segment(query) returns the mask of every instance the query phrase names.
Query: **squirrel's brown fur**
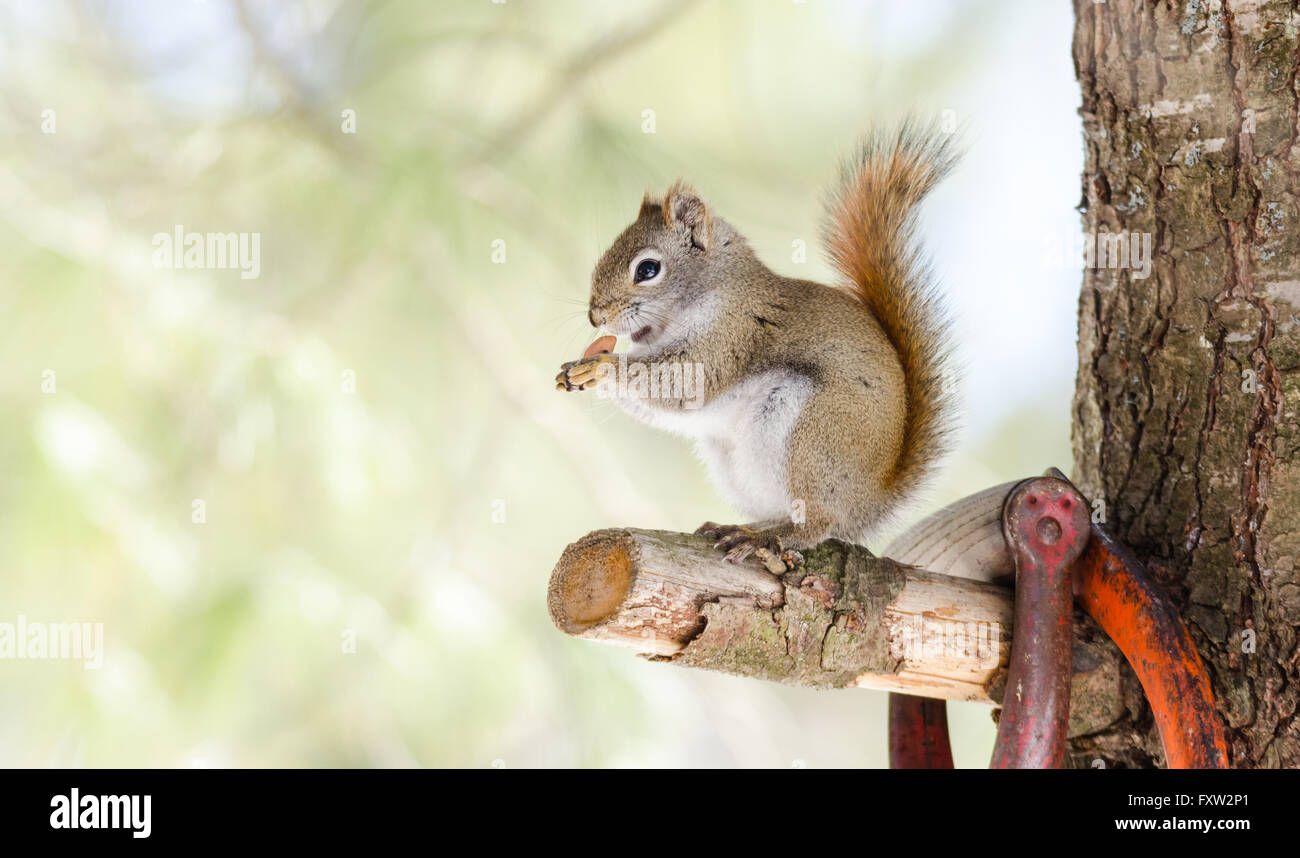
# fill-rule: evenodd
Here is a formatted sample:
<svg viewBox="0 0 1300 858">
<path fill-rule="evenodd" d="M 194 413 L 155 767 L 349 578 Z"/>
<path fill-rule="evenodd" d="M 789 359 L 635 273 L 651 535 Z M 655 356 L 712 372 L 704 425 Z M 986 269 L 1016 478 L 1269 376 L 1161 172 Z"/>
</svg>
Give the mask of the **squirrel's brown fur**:
<svg viewBox="0 0 1300 858">
<path fill-rule="evenodd" d="M 949 168 L 953 157 L 945 137 L 907 125 L 895 134 L 870 136 L 846 168 L 842 185 L 830 200 L 825 239 L 833 262 L 848 280 L 846 289 L 779 275 L 762 263 L 740 234 L 680 181 L 660 200 L 645 196 L 636 219 L 602 256 L 593 273 L 589 317 L 613 333 L 630 335 L 634 344 L 626 356 L 599 354 L 563 365 L 556 386 L 567 391 L 595 387 L 612 372 L 669 366 L 699 377 L 694 395 L 636 395 L 631 384 L 614 385 L 619 404 L 641 421 L 693 438 L 714 482 L 754 522 L 744 526 L 707 527 L 734 560 L 758 550 L 779 555 L 782 547 L 806 548 L 830 536 L 856 541 L 890 517 L 902 500 L 919 486 L 945 448 L 952 419 L 944 381 L 945 321 L 924 265 L 910 241 L 917 203 Z"/>
</svg>

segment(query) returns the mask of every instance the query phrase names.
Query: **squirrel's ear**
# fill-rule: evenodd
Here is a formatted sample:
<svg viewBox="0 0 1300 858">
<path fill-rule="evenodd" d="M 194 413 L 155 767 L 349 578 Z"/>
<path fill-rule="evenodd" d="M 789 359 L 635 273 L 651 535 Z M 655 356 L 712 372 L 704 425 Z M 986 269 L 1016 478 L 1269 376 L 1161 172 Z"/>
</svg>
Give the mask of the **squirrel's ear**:
<svg viewBox="0 0 1300 858">
<path fill-rule="evenodd" d="M 638 220 L 649 215 L 658 215 L 662 210 L 662 203 L 656 199 L 652 198 L 648 190 L 644 193 L 637 216 Z"/>
<path fill-rule="evenodd" d="M 690 244 L 702 250 L 707 250 L 711 236 L 711 225 L 707 206 L 694 190 L 679 180 L 669 189 L 663 204 L 664 217 L 666 225 L 681 232 Z"/>
</svg>

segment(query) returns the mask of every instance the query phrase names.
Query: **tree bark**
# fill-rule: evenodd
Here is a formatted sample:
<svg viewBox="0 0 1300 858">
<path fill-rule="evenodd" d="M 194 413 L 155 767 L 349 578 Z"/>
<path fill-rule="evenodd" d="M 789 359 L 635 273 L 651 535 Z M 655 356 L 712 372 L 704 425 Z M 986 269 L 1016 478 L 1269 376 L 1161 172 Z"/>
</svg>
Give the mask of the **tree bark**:
<svg viewBox="0 0 1300 858">
<path fill-rule="evenodd" d="M 1081 89 L 1086 158 L 1083 179 L 1083 229 L 1101 248 L 1108 235 L 1151 236 L 1150 277 L 1130 257 L 1127 268 L 1111 257 L 1085 269 L 1079 307 L 1079 366 L 1073 412 L 1074 482 L 1095 501 L 1102 498 L 1109 530 L 1133 549 L 1181 607 L 1211 679 L 1235 767 L 1300 767 L 1300 648 L 1300 582 L 1295 565 L 1300 543 L 1300 438 L 1297 428 L 1300 354 L 1300 203 L 1296 188 L 1300 111 L 1299 14 L 1290 3 L 1200 0 L 1176 4 L 1151 0 L 1075 0 L 1074 60 Z M 1152 766 L 1163 762 L 1149 712 L 1139 696 L 1128 696 L 1127 712 L 1115 725 L 1071 743 L 1077 764 L 1101 758 L 1109 765 Z"/>
</svg>

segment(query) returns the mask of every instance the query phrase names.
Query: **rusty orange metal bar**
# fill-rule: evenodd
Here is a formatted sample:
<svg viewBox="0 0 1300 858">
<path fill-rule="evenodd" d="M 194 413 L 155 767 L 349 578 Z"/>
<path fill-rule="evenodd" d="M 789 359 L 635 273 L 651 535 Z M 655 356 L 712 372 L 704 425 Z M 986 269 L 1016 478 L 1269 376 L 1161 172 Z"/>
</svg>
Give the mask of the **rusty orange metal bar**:
<svg viewBox="0 0 1300 858">
<path fill-rule="evenodd" d="M 1151 707 L 1166 757 L 1168 769 L 1215 769 L 1228 767 L 1228 753 L 1222 721 L 1216 710 L 1209 677 L 1176 607 L 1151 579 L 1134 555 L 1095 523 L 1091 525 L 1091 540 L 1075 566 L 1074 589 L 1076 600 L 1119 647 L 1136 673 Z M 1066 479 L 1058 469 L 1047 472 L 1060 479 Z"/>
<path fill-rule="evenodd" d="M 1188 632 L 1172 603 L 1148 577 L 1135 557 L 1094 524 L 1091 539 L 1075 568 L 1075 593 L 1077 601 L 1119 647 L 1137 675 L 1151 707 L 1169 768 L 1226 768 L 1228 756 L 1222 722 L 1216 710 L 1209 679 Z"/>
</svg>

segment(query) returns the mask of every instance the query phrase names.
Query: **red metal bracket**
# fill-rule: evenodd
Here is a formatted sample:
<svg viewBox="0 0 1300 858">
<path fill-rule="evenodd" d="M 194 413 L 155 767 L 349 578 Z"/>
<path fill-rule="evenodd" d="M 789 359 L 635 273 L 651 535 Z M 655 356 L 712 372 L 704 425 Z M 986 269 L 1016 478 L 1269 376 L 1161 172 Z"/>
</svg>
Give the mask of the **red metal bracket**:
<svg viewBox="0 0 1300 858">
<path fill-rule="evenodd" d="M 1047 476 L 1024 481 L 1010 493 L 1003 508 L 1003 532 L 1016 567 L 1013 639 L 999 730 L 990 768 L 1060 768 L 1064 758 L 1072 671 L 1073 609 L 1070 568 L 1089 539 L 1087 510 L 1082 497 L 1068 482 Z"/>
<path fill-rule="evenodd" d="M 1086 500 L 1059 470 L 1051 469 L 1046 476 L 1024 481 L 1012 489 L 1003 506 L 1003 535 L 1017 571 L 1014 638 L 992 768 L 1055 768 L 1063 764 L 1071 676 L 1072 612 L 1076 601 L 1118 645 L 1136 673 L 1150 702 L 1169 768 L 1226 768 L 1226 743 L 1207 674 L 1175 606 L 1147 576 L 1141 564 L 1098 526 L 1090 523 Z M 952 768 L 943 703 L 893 694 L 890 707 L 891 768 Z"/>
<path fill-rule="evenodd" d="M 891 769 L 954 769 L 944 700 L 897 693 L 890 693 L 889 698 L 889 756 Z"/>
</svg>

